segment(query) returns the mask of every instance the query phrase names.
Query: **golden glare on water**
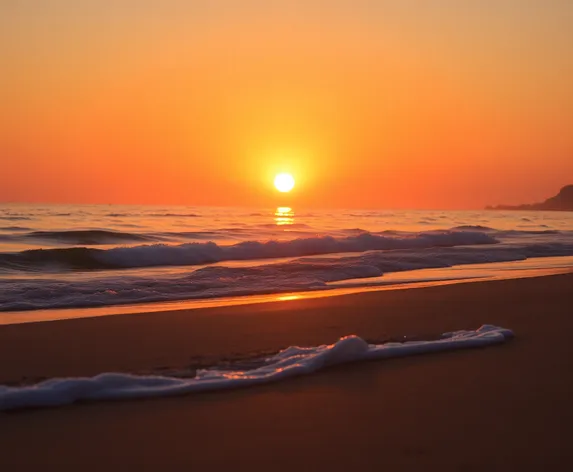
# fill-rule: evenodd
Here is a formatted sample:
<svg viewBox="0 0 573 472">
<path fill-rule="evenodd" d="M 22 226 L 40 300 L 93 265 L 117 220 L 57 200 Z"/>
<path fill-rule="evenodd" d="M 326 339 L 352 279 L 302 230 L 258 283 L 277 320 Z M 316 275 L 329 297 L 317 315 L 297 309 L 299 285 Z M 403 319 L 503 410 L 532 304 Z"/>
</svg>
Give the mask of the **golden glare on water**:
<svg viewBox="0 0 573 472">
<path fill-rule="evenodd" d="M 275 221 L 276 225 L 289 225 L 294 223 L 294 211 L 289 207 L 278 207 L 275 212 Z"/>
<path fill-rule="evenodd" d="M 302 298 L 300 295 L 287 295 L 285 296 L 281 296 L 277 297 L 277 300 L 280 301 L 285 301 L 296 300 Z"/>
<path fill-rule="evenodd" d="M 280 173 L 275 176 L 274 183 L 277 190 L 284 193 L 291 191 L 295 185 L 295 179 L 291 174 L 287 173 Z"/>
</svg>

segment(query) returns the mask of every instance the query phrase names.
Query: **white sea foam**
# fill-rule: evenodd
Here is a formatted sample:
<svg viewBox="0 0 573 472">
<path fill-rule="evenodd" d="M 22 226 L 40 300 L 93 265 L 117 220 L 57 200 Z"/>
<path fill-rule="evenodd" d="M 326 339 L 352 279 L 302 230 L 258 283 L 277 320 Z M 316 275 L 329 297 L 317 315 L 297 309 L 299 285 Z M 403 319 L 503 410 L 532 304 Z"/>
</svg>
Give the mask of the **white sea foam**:
<svg viewBox="0 0 573 472">
<path fill-rule="evenodd" d="M 51 278 L 14 278 L 1 281 L 0 300 L 0 311 L 12 311 L 54 308 L 93 307 L 139 303 L 160 302 L 300 291 L 323 290 L 335 288 L 331 283 L 354 279 L 367 279 L 380 277 L 387 273 L 429 268 L 443 268 L 459 265 L 517 261 L 531 258 L 564 256 L 573 255 L 573 244 L 546 243 L 542 244 L 526 244 L 442 247 L 387 251 L 371 251 L 354 255 L 333 255 L 301 258 L 282 262 L 233 267 L 216 265 L 196 269 L 183 269 L 179 271 L 146 275 L 122 274 L 86 278 L 76 275 L 65 278 L 55 275 Z"/>
<path fill-rule="evenodd" d="M 355 236 L 340 238 L 329 236 L 301 238 L 285 241 L 246 241 L 230 246 L 220 246 L 214 243 L 191 243 L 174 246 L 160 244 L 121 248 L 115 248 L 98 253 L 97 258 L 108 265 L 119 267 L 147 267 L 169 265 L 186 265 L 201 264 L 224 261 L 306 256 L 310 255 L 381 250 L 412 249 L 434 247 L 448 247 L 464 245 L 487 245 L 499 243 L 496 239 L 489 235 L 481 232 L 459 231 L 435 231 L 415 233 L 401 236 L 375 234 L 366 232 Z"/>
<path fill-rule="evenodd" d="M 310 374 L 327 366 L 358 361 L 394 358 L 427 353 L 485 346 L 502 343 L 513 336 L 512 331 L 491 325 L 484 325 L 474 331 L 458 331 L 444 334 L 441 339 L 432 341 L 414 341 L 402 343 L 369 344 L 358 336 L 348 336 L 331 345 L 304 348 L 292 346 L 265 360 L 263 366 L 249 370 L 230 370 L 226 371 L 214 369 L 199 370 L 194 378 L 183 378 L 160 376 L 144 376 L 116 373 L 106 373 L 86 378 L 51 379 L 32 386 L 16 387 L 0 386 L 0 411 L 20 408 L 61 406 L 84 400 L 130 399 L 171 396 L 252 386 L 277 381 L 290 377 Z"/>
<path fill-rule="evenodd" d="M 81 269 L 86 270 L 196 265 L 227 261 L 237 261 L 291 257 L 377 250 L 415 249 L 434 247 L 451 247 L 465 245 L 495 245 L 499 241 L 486 233 L 463 231 L 430 231 L 405 234 L 377 234 L 366 232 L 356 235 L 344 237 L 325 236 L 305 237 L 288 240 L 247 240 L 233 245 L 220 245 L 212 241 L 187 243 L 178 245 L 156 244 L 106 249 L 94 249 L 79 247 L 39 250 L 29 250 L 16 253 L 0 253 L 0 269 L 17 270 L 44 270 L 54 266 L 60 269 Z M 142 240 L 150 237 L 141 234 L 95 230 L 81 231 L 44 231 L 31 233 L 27 236 L 78 242 L 82 240 L 84 244 L 100 244 L 106 239 Z M 12 235 L 2 235 L 0 239 L 11 239 L 19 237 Z M 160 234 L 156 234 L 155 238 L 161 238 Z"/>
</svg>

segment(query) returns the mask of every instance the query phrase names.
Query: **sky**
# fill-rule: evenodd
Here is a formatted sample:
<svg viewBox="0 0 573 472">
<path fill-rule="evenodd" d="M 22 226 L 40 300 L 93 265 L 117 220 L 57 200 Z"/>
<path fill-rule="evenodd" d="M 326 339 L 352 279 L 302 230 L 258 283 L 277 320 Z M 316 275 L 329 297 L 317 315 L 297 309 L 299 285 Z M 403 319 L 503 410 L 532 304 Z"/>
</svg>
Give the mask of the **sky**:
<svg viewBox="0 0 573 472">
<path fill-rule="evenodd" d="M 573 180 L 573 2 L 569 0 L 332 0 L 328 1 L 176 0 L 5 0 L 0 3 L 0 201 L 91 203 L 270 206 L 281 202 L 297 207 L 463 209 L 500 203 L 511 204 L 544 200 Z M 279 197 L 272 184 L 275 173 L 291 172 L 297 183 L 290 195 Z"/>
</svg>

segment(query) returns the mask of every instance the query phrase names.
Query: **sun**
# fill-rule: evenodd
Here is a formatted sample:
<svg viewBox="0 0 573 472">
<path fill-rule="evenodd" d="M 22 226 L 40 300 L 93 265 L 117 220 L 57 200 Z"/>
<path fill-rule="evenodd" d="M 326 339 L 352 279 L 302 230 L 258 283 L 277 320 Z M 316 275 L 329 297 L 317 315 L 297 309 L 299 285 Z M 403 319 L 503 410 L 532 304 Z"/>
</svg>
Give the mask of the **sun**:
<svg viewBox="0 0 573 472">
<path fill-rule="evenodd" d="M 280 173 L 275 176 L 274 183 L 277 190 L 284 193 L 291 191 L 295 185 L 295 179 L 291 174 L 287 173 Z"/>
</svg>

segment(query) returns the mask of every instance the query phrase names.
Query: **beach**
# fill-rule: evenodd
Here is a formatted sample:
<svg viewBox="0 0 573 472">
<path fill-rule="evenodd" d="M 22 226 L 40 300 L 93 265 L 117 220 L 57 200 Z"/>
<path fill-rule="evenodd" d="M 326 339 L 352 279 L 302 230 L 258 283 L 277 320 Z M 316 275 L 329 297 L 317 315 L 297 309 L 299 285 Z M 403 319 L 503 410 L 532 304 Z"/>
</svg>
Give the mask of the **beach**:
<svg viewBox="0 0 573 472">
<path fill-rule="evenodd" d="M 573 132 L 573 41 L 573 2 L 335 1 L 60 1 L 44 2 L 0 1 L 3 113 L 0 148 L 0 471 L 380 472 L 573 471 Z"/>
<path fill-rule="evenodd" d="M 385 291 L 249 305 L 0 326 L 0 384 L 17 385 L 54 377 L 94 375 L 103 372 L 123 372 L 165 374 L 185 368 L 191 369 L 270 354 L 291 345 L 310 346 L 333 342 L 343 335 L 356 334 L 371 342 L 434 337 L 442 332 L 476 328 L 485 323 L 512 329 L 517 337 L 504 345 L 383 361 L 348 364 L 282 382 L 240 390 L 137 401 L 93 402 L 58 408 L 0 413 L 0 465 L 3 470 L 28 470 L 32 467 L 55 466 L 93 470 L 121 466 L 138 467 L 142 470 L 173 470 L 180 465 L 199 470 L 347 470 L 352 467 L 367 470 L 536 470 L 546 466 L 565 471 L 573 463 L 573 408 L 569 405 L 573 394 L 573 347 L 568 336 L 573 327 L 573 273 L 545 277 L 458 284 L 405 290 Z"/>
</svg>

